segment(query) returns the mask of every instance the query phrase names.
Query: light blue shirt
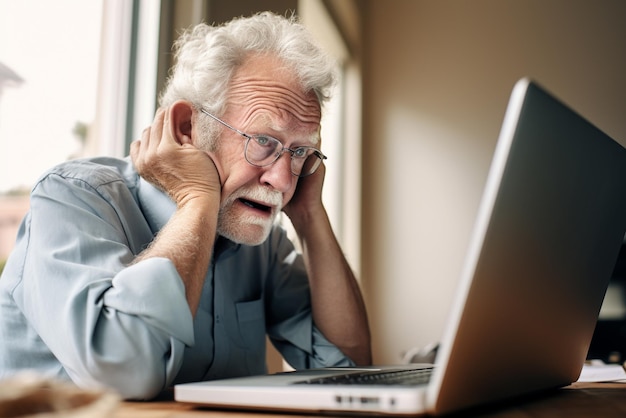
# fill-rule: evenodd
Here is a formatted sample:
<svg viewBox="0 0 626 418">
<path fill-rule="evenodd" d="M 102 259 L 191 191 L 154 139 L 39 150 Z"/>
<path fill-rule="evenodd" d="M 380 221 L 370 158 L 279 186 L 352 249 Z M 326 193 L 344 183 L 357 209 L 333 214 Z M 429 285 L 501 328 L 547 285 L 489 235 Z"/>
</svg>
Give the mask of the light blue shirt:
<svg viewBox="0 0 626 418">
<path fill-rule="evenodd" d="M 32 189 L 30 210 L 20 226 L 15 247 L 0 279 L 0 378 L 25 369 L 33 369 L 48 376 L 70 379 L 80 386 L 105 385 L 116 389 L 125 398 L 148 399 L 174 383 L 265 373 L 266 334 L 288 362 L 295 368 L 353 365 L 352 361 L 325 339 L 312 323 L 309 287 L 303 261 L 281 228 L 275 226 L 266 242 L 258 246 L 237 245 L 222 238 L 218 239 L 202 292 L 200 304 L 194 320 L 187 303 L 183 283 L 172 262 L 164 258 L 151 258 L 132 264 L 135 257 L 146 248 L 175 211 L 175 204 L 163 193 L 139 177 L 129 159 L 99 158 L 67 162 L 46 173 Z"/>
</svg>

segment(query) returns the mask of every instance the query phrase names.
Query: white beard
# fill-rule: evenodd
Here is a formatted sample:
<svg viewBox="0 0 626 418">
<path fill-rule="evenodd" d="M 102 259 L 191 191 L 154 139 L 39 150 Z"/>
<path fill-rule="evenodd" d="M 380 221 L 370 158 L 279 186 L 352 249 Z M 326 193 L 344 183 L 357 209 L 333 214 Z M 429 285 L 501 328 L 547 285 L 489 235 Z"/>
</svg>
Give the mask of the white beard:
<svg viewBox="0 0 626 418">
<path fill-rule="evenodd" d="M 222 203 L 218 216 L 217 233 L 222 236 L 234 242 L 247 245 L 258 245 L 264 242 L 267 238 L 282 208 L 282 194 L 278 192 L 273 192 L 268 189 L 261 187 L 244 187 L 237 190 L 232 194 Z M 233 212 L 233 205 L 241 198 L 262 202 L 274 207 L 273 212 L 270 217 L 261 217 L 250 214 L 242 215 Z"/>
</svg>

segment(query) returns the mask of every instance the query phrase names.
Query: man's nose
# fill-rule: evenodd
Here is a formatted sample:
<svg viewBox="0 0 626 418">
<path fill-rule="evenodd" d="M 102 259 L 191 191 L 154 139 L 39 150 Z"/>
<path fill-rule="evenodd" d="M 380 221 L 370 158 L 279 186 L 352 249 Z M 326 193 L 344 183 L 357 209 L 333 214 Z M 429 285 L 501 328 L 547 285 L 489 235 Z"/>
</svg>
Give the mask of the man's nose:
<svg viewBox="0 0 626 418">
<path fill-rule="evenodd" d="M 265 184 L 266 184 L 283 193 L 289 190 L 292 187 L 294 180 L 298 178 L 291 173 L 291 153 L 287 150 L 283 150 L 281 156 L 271 165 L 265 168 L 260 180 Z"/>
</svg>

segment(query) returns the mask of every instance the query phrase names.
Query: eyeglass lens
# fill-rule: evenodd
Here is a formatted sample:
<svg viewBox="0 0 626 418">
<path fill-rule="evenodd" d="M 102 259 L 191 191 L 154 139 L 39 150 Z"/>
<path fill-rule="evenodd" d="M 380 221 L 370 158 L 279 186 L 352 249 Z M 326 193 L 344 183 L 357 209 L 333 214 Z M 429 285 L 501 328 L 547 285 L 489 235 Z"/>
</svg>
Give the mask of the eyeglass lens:
<svg viewBox="0 0 626 418">
<path fill-rule="evenodd" d="M 259 166 L 266 166 L 271 164 L 277 160 L 282 154 L 283 150 L 290 153 L 291 165 L 291 170 L 293 174 L 302 177 L 310 175 L 319 167 L 321 160 L 313 148 L 305 147 L 299 147 L 292 150 L 284 148 L 281 142 L 274 138 L 266 136 L 253 136 L 248 138 L 245 149 L 245 156 L 249 163 Z"/>
</svg>

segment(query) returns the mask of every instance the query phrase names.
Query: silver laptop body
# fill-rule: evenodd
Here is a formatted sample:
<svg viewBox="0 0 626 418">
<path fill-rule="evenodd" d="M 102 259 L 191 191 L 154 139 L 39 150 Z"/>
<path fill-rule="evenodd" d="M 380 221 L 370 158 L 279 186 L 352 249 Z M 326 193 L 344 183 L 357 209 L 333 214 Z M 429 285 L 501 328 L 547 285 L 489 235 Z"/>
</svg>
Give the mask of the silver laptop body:
<svg viewBox="0 0 626 418">
<path fill-rule="evenodd" d="M 440 414 L 565 386 L 577 380 L 586 356 L 599 312 L 626 228 L 626 150 L 621 146 L 529 79 L 522 79 L 514 87 L 505 116 L 467 253 L 456 296 L 446 326 L 430 383 L 421 385 L 311 385 L 294 383 L 321 375 L 344 374 L 362 369 L 323 369 L 175 385 L 175 400 L 223 408 L 281 410 L 321 413 L 369 413 L 399 415 Z"/>
</svg>

